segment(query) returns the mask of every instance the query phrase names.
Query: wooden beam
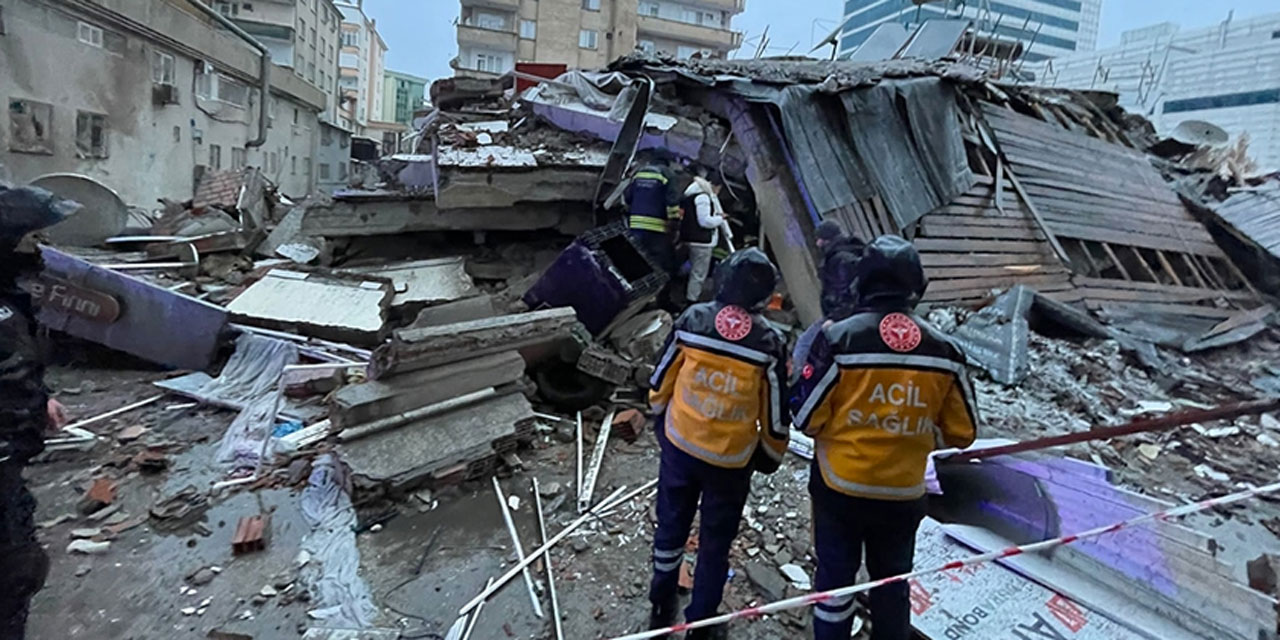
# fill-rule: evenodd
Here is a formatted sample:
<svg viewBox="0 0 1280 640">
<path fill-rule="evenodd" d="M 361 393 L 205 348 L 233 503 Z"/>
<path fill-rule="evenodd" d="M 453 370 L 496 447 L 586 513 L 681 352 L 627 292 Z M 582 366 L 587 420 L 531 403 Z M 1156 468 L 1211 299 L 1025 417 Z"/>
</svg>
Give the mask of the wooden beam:
<svg viewBox="0 0 1280 640">
<path fill-rule="evenodd" d="M 1100 276 L 1103 271 L 1092 255 L 1085 241 L 1081 240 L 1077 240 L 1078 245 L 1085 256 L 1092 270 L 1090 275 L 1095 276 Z"/>
<path fill-rule="evenodd" d="M 1190 254 L 1184 253 L 1179 254 L 1201 287 L 1206 288 L 1213 288 L 1206 280 L 1196 263 L 1192 259 Z"/>
<path fill-rule="evenodd" d="M 1249 280 L 1234 262 L 1229 258 L 1224 258 L 1223 260 L 1234 274 L 1256 298 L 1261 299 L 1261 295 L 1253 286 Z"/>
<path fill-rule="evenodd" d="M 1175 284 L 1179 286 L 1185 286 L 1182 280 L 1178 275 L 1169 261 L 1162 251 L 1156 250 L 1155 252 L 1159 262 L 1164 270 L 1172 279 Z"/>
<path fill-rule="evenodd" d="M 1149 276 L 1152 282 L 1160 283 L 1161 281 L 1156 273 L 1147 262 L 1137 247 L 1130 246 L 1129 248 L 1136 258 L 1143 269 Z"/>
<path fill-rule="evenodd" d="M 1028 211 L 1032 216 L 1038 226 L 1045 236 L 1055 253 L 1064 264 L 1071 266 L 1070 258 L 1051 229 L 1047 225 L 1035 205 L 1030 199 L 1010 167 L 1005 165 L 1004 170 L 1015 190 Z"/>
<path fill-rule="evenodd" d="M 1102 242 L 1101 245 L 1114 266 L 1118 269 L 1125 280 L 1134 280 L 1108 243 Z"/>
<path fill-rule="evenodd" d="M 1003 204 L 1003 180 L 1002 175 L 1004 167 L 1002 158 L 997 153 L 996 158 L 996 170 L 994 184 L 994 197 L 996 209 L 1003 213 L 1005 212 Z"/>
</svg>

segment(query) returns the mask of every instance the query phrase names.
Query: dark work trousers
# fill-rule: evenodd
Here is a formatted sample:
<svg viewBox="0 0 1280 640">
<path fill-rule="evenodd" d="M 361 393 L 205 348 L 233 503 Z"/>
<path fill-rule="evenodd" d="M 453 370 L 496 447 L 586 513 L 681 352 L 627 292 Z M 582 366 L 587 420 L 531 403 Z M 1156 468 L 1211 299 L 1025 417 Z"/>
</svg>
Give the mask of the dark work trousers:
<svg viewBox="0 0 1280 640">
<path fill-rule="evenodd" d="M 650 601 L 657 606 L 665 606 L 676 602 L 679 576 L 686 544 L 695 514 L 701 508 L 699 542 L 692 597 L 685 613 L 685 621 L 696 621 L 715 615 L 720 604 L 728 577 L 730 545 L 737 534 L 750 486 L 751 468 L 727 469 L 711 465 L 687 454 L 670 443 L 661 427 L 663 416 L 659 414 L 657 423 L 661 454 L 657 501 L 658 525 L 654 540 L 654 573 L 650 590 Z"/>
<path fill-rule="evenodd" d="M 25 626 L 31 598 L 43 587 L 49 566 L 48 558 L 37 540 L 34 522 L 35 500 L 26 487 L 21 475 L 22 465 L 0 462 L 0 638 L 7 640 L 22 640 L 25 636 Z"/>
<path fill-rule="evenodd" d="M 660 270 L 671 276 L 675 271 L 676 265 L 675 251 L 670 235 L 637 229 L 632 229 L 628 232 L 648 257 L 656 263 Z"/>
<path fill-rule="evenodd" d="M 858 498 L 839 493 L 827 487 L 816 464 L 811 467 L 810 488 L 812 500 L 817 569 L 814 585 L 819 592 L 855 584 L 865 545 L 868 572 L 872 580 L 910 572 L 913 567 L 916 532 L 925 512 L 925 500 L 895 501 Z M 911 639 L 909 585 L 904 582 L 879 587 L 870 592 L 872 640 L 906 640 Z M 846 640 L 850 638 L 855 606 L 852 596 L 817 604 L 814 610 L 815 640 Z"/>
</svg>

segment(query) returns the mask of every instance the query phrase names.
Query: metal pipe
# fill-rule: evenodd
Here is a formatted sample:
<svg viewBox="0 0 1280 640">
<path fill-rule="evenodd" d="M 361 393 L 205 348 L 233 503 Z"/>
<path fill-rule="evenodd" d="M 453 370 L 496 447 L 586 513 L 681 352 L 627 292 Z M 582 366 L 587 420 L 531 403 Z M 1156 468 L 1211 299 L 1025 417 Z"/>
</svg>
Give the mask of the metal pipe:
<svg viewBox="0 0 1280 640">
<path fill-rule="evenodd" d="M 260 42 L 233 22 L 211 6 L 206 4 L 201 0 L 196 0 L 190 4 L 213 19 L 259 52 L 261 57 L 260 73 L 259 123 L 257 137 L 246 142 L 245 147 L 258 147 L 264 145 L 267 139 L 268 129 L 268 114 L 270 95 L 270 75 L 272 64 L 269 50 Z"/>
<path fill-rule="evenodd" d="M 522 562 L 527 559 L 504 494 L 496 477 L 492 477 L 493 488 L 500 504 L 500 508 L 507 528 L 515 549 L 518 560 Z M 534 613 L 536 617 L 542 618 L 544 614 L 539 602 L 528 567 L 524 565 L 523 576 L 529 595 Z"/>
<path fill-rule="evenodd" d="M 1230 404 L 1210 409 L 1194 409 L 1169 413 L 1153 418 L 1140 418 L 1119 426 L 1107 427 L 1098 427 L 1085 431 L 1043 438 L 1007 445 L 967 451 L 939 458 L 939 462 L 959 462 L 1030 451 L 1089 441 L 1108 439 L 1119 436 L 1156 431 L 1162 431 L 1195 423 L 1229 419 L 1280 410 L 1280 398 Z"/>
<path fill-rule="evenodd" d="M 544 560 L 553 620 L 556 640 L 564 640 L 561 617 L 555 583 L 553 567 L 549 551 Z M 540 532 L 541 544 L 546 545 L 548 540 L 538 478 L 535 475 L 532 479 L 533 494 Z"/>
</svg>

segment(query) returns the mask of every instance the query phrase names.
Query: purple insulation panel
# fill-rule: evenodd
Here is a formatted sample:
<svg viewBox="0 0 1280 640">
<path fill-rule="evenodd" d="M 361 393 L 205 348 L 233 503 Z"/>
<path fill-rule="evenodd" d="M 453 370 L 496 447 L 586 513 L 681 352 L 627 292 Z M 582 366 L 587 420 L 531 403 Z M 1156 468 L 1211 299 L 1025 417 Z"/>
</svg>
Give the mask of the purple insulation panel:
<svg viewBox="0 0 1280 640">
<path fill-rule="evenodd" d="M 179 369 L 198 370 L 207 368 L 214 359 L 228 316 L 222 308 L 95 265 L 52 248 L 42 247 L 42 254 L 45 266 L 40 278 L 32 284 L 40 291 L 33 291 L 40 305 L 38 320 L 44 326 L 160 364 Z"/>
</svg>

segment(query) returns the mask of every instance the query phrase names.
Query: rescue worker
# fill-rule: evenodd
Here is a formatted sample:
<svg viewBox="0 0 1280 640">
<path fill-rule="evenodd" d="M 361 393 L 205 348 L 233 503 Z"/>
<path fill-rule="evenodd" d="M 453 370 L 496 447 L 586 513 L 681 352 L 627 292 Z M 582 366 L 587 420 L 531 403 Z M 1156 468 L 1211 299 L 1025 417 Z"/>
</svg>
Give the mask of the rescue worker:
<svg viewBox="0 0 1280 640">
<path fill-rule="evenodd" d="M 698 554 L 691 601 L 684 612 L 686 622 L 713 616 L 721 602 L 729 568 L 729 548 L 737 533 L 753 471 L 776 472 L 787 446 L 789 431 L 783 408 L 786 356 L 784 336 L 759 314 L 777 286 L 777 271 L 762 251 L 752 248 L 732 254 L 718 273 L 719 287 L 714 301 L 689 307 L 678 319 L 652 377 L 650 397 L 661 454 L 657 502 L 658 527 L 654 539 L 654 573 L 650 590 L 651 628 L 669 627 L 676 619 L 678 577 L 695 512 L 701 512 Z M 723 626 L 690 631 L 688 639 L 725 637 Z"/>
<path fill-rule="evenodd" d="M 819 270 L 821 293 L 820 302 L 823 318 L 807 329 L 797 340 L 793 353 L 793 361 L 798 367 L 805 362 L 811 345 L 821 331 L 835 322 L 852 315 L 854 297 L 851 286 L 855 275 L 855 268 L 865 248 L 865 244 L 855 236 L 846 235 L 838 223 L 826 219 L 815 229 L 816 245 L 823 257 Z"/>
<path fill-rule="evenodd" d="M 916 530 L 925 513 L 925 472 L 927 456 L 937 446 L 967 448 L 976 436 L 976 405 L 968 382 L 963 355 L 942 334 L 912 313 L 927 284 L 918 254 L 909 242 L 897 236 L 881 236 L 869 245 L 858 264 L 854 287 L 857 300 L 853 315 L 827 328 L 815 341 L 797 388 L 795 426 L 815 438 L 815 455 L 809 483 L 813 509 L 817 570 L 814 587 L 821 591 L 855 584 L 864 547 L 872 580 L 912 571 Z M 872 640 L 905 640 L 910 637 L 909 585 L 904 582 L 882 586 L 870 592 Z M 855 604 L 851 596 L 819 603 L 813 613 L 816 640 L 848 640 Z"/>
<path fill-rule="evenodd" d="M 25 626 L 31 599 L 42 587 L 48 571 L 48 558 L 37 540 L 34 522 L 35 501 L 24 482 L 21 472 L 30 459 L 43 451 L 46 431 L 60 429 L 67 422 L 64 408 L 49 396 L 43 382 L 44 368 L 36 347 L 33 307 L 29 296 L 18 286 L 18 278 L 35 275 L 41 267 L 38 251 L 28 234 L 54 224 L 79 208 L 78 204 L 60 200 L 45 190 L 32 188 L 10 189 L 0 184 L 0 638 L 21 640 L 25 635 Z"/>
<path fill-rule="evenodd" d="M 642 165 L 633 176 L 625 191 L 626 202 L 629 211 L 628 224 L 631 236 L 648 256 L 666 273 L 673 274 L 677 266 L 673 238 L 680 215 L 679 197 L 671 183 L 671 176 L 659 155 L 656 160 Z"/>
<path fill-rule="evenodd" d="M 731 239 L 731 234 L 719 196 L 721 188 L 719 184 L 714 184 L 704 177 L 695 177 L 686 190 L 681 204 L 682 220 L 680 231 L 680 241 L 686 245 L 689 251 L 690 271 L 686 292 L 686 300 L 691 304 L 700 302 L 705 282 L 709 275 L 713 254 L 720 240 L 720 233 L 726 234 L 726 238 Z"/>
</svg>

